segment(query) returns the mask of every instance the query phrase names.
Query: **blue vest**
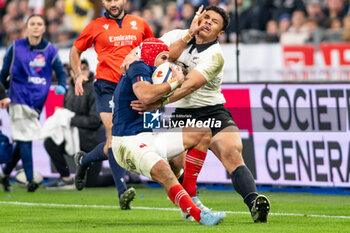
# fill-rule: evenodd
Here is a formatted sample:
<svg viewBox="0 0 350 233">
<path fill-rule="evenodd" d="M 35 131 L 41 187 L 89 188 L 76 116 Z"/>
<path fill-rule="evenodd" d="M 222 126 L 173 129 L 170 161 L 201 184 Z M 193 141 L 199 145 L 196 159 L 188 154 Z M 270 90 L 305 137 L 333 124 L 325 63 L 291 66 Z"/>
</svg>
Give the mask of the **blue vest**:
<svg viewBox="0 0 350 233">
<path fill-rule="evenodd" d="M 43 107 L 47 97 L 51 83 L 52 77 L 52 65 L 58 53 L 58 49 L 50 43 L 43 49 L 32 49 L 28 42 L 28 39 L 25 38 L 14 41 L 13 48 L 13 58 L 10 69 L 11 79 L 9 94 L 12 104 L 25 104 L 34 109 L 41 111 Z"/>
<path fill-rule="evenodd" d="M 137 98 L 133 91 L 133 84 L 139 81 L 147 81 L 152 83 L 151 77 L 156 67 L 146 65 L 143 61 L 137 61 L 132 63 L 129 68 L 125 75 L 122 76 L 114 92 L 113 102 L 114 102 L 113 122 L 112 135 L 115 136 L 125 136 L 136 135 L 143 132 L 152 132 L 152 129 L 143 129 L 143 116 L 136 111 L 131 108 L 130 104 L 132 100 L 136 100 Z"/>
</svg>

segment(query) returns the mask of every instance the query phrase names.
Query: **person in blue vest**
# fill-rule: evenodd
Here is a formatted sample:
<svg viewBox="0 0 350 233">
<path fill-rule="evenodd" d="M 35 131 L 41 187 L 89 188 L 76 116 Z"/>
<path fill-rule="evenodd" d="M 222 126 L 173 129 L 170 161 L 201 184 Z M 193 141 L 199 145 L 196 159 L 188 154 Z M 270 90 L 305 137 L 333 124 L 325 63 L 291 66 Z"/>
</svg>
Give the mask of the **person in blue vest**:
<svg viewBox="0 0 350 233">
<path fill-rule="evenodd" d="M 3 169 L 4 176 L 1 180 L 5 191 L 11 191 L 11 187 L 8 181 L 8 176 L 21 158 L 27 181 L 27 188 L 28 192 L 34 192 L 39 186 L 33 179 L 32 140 L 39 138 L 40 126 L 38 119 L 48 95 L 51 84 L 52 76 L 54 70 L 59 84 L 55 88 L 56 94 L 65 94 L 66 90 L 66 77 L 61 60 L 58 56 L 58 49 L 48 41 L 43 38 L 46 28 L 45 21 L 42 15 L 34 14 L 29 17 L 26 23 L 27 37 L 14 41 L 8 48 L 5 55 L 3 65 L 0 74 L 0 80 L 7 90 L 9 89 L 8 97 L 11 101 L 9 108 L 10 124 L 12 133 L 12 137 L 15 143 L 15 147 L 12 155 L 12 159 Z"/>
</svg>

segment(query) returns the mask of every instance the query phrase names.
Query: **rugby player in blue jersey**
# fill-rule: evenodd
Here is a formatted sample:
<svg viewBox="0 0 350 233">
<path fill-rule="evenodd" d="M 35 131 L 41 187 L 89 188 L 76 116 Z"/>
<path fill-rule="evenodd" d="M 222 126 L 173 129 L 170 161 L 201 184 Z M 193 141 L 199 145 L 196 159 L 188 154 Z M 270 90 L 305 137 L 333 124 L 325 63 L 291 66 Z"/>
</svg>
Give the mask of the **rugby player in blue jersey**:
<svg viewBox="0 0 350 233">
<path fill-rule="evenodd" d="M 137 101 L 133 101 L 132 105 L 134 109 L 139 111 L 150 110 L 165 104 L 174 102 L 175 110 L 172 120 L 174 123 L 187 120 L 208 121 L 215 124 L 210 124 L 212 133 L 212 137 L 209 148 L 221 162 L 229 174 L 234 188 L 242 197 L 245 203 L 249 209 L 254 222 L 267 222 L 267 218 L 270 208 L 270 203 L 267 197 L 258 193 L 256 187 L 253 175 L 245 164 L 242 155 L 243 146 L 239 130 L 233 119 L 230 111 L 224 105 L 226 101 L 221 91 L 221 85 L 223 78 L 224 59 L 222 50 L 219 43 L 218 38 L 223 35 L 229 23 L 229 17 L 226 11 L 220 7 L 212 6 L 208 6 L 202 14 L 202 7 L 198 10 L 189 30 L 173 30 L 163 35 L 160 39 L 166 43 L 169 47 L 169 60 L 182 67 L 183 71 L 186 75 L 186 80 L 181 87 L 176 90 L 169 98 L 165 98 L 161 101 L 145 106 Z M 182 185 L 196 203 L 201 204 L 196 192 L 196 185 L 197 179 L 205 160 L 205 156 L 201 155 L 186 155 L 184 163 L 185 171 Z M 190 220 L 188 214 L 183 212 L 182 216 L 184 220 Z M 178 157 L 176 162 L 183 162 Z"/>
<path fill-rule="evenodd" d="M 211 137 L 210 129 L 204 128 L 177 128 L 163 132 L 157 133 L 152 133 L 152 129 L 143 128 L 143 116 L 136 111 L 132 109 L 130 105 L 132 101 L 137 99 L 145 104 L 152 103 L 161 98 L 177 86 L 171 83 L 183 84 L 184 78 L 183 73 L 172 66 L 173 76 L 169 82 L 165 82 L 161 84 L 152 84 L 152 75 L 158 65 L 168 61 L 168 47 L 160 40 L 154 38 L 146 39 L 140 46 L 139 56 L 141 60 L 132 63 L 125 75 L 120 80 L 113 97 L 114 108 L 113 115 L 112 142 L 113 154 L 118 164 L 127 170 L 141 174 L 160 183 L 164 188 L 172 202 L 188 213 L 198 222 L 205 225 L 215 225 L 222 221 L 226 214 L 223 212 L 218 212 L 214 213 L 209 210 L 202 210 L 196 205 L 188 194 L 179 183 L 168 162 L 170 160 L 185 151 L 195 154 L 206 154 Z"/>
</svg>

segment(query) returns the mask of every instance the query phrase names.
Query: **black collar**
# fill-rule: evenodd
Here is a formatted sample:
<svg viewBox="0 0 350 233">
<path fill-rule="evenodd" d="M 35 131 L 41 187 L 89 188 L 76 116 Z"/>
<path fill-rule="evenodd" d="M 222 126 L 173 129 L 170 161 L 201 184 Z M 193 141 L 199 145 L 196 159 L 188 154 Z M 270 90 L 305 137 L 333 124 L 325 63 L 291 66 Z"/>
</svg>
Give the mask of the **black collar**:
<svg viewBox="0 0 350 233">
<path fill-rule="evenodd" d="M 200 53 L 202 52 L 211 46 L 212 45 L 216 43 L 217 43 L 218 40 L 217 39 L 211 42 L 203 44 L 196 44 L 195 38 L 189 43 L 193 45 L 192 46 L 189 52 L 189 53 L 193 53 L 191 52 L 196 48 L 199 54 Z"/>
<path fill-rule="evenodd" d="M 107 19 L 111 19 L 116 21 L 121 29 L 122 25 L 122 22 L 125 17 L 127 13 L 124 13 L 124 16 L 120 19 L 115 19 L 110 17 L 107 11 L 104 13 L 104 15 Z"/>
<path fill-rule="evenodd" d="M 30 47 L 30 50 L 41 50 L 45 48 L 48 44 L 48 41 L 43 38 L 41 39 L 40 43 L 34 46 L 30 45 L 28 37 L 26 37 L 26 41 Z"/>
</svg>

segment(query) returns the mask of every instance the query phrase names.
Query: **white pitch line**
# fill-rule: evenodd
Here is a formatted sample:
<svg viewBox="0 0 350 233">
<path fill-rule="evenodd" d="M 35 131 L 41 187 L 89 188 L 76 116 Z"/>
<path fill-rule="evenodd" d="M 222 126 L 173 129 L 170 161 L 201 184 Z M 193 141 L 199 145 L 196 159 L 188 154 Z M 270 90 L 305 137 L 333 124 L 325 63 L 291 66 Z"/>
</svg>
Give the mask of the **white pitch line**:
<svg viewBox="0 0 350 233">
<path fill-rule="evenodd" d="M 73 207 L 78 208 L 103 208 L 118 209 L 120 208 L 116 206 L 98 205 L 83 205 L 63 204 L 41 203 L 16 202 L 12 202 L 0 201 L 0 204 L 14 205 L 31 206 L 36 206 L 57 207 L 64 207 L 69 208 Z M 342 216 L 322 215 L 308 214 L 286 213 L 269 213 L 269 215 L 278 216 L 290 216 L 303 217 L 326 218 L 335 218 L 346 219 L 350 219 L 350 216 Z M 131 207 L 134 209 L 151 210 L 172 211 L 179 211 L 179 208 L 167 208 L 145 207 Z M 249 212 L 231 211 L 225 211 L 226 213 L 231 214 L 250 214 Z"/>
</svg>

